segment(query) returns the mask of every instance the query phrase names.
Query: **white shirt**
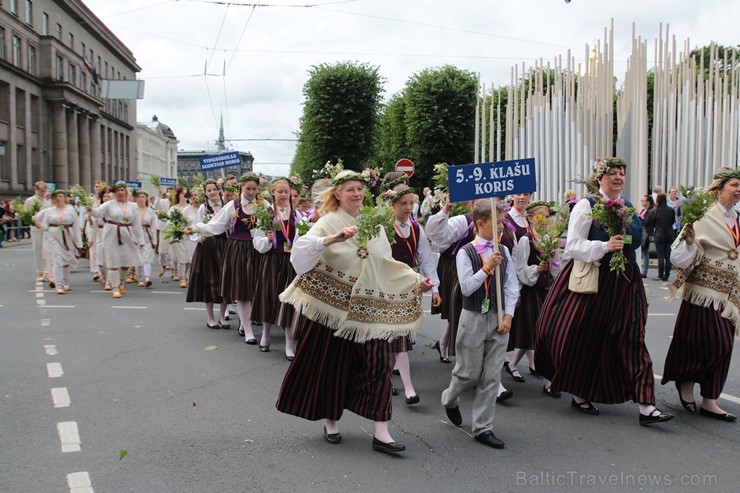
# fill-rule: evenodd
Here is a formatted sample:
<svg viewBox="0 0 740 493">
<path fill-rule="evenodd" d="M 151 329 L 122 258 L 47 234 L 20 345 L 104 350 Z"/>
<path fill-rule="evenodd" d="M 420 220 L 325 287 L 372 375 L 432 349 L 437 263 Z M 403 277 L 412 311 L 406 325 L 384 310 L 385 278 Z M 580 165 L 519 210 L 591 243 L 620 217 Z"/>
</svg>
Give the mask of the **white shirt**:
<svg viewBox="0 0 740 493">
<path fill-rule="evenodd" d="M 528 224 L 526 214 L 521 214 L 514 208 L 512 208 L 508 211 L 510 216 L 519 227 L 527 228 Z"/>
<path fill-rule="evenodd" d="M 194 226 L 198 233 L 206 237 L 211 236 L 216 236 L 224 233 L 231 228 L 233 221 L 233 214 L 235 210 L 233 200 L 225 204 L 210 221 L 206 225 L 202 221 L 197 221 Z M 256 199 L 249 201 L 242 194 L 241 199 L 241 206 L 244 213 L 249 214 L 256 203 Z"/>
<path fill-rule="evenodd" d="M 469 226 L 465 215 L 461 215 L 450 218 L 443 210 L 428 218 L 425 228 L 426 235 L 437 245 L 440 252 L 444 251 L 462 238 L 467 235 Z"/>
<path fill-rule="evenodd" d="M 431 247 L 422 227 L 419 227 L 419 238 L 417 238 L 417 247 L 416 258 L 420 273 L 425 277 L 430 279 L 433 284 L 432 292 L 435 293 L 439 291 L 439 280 L 436 269 L 437 263 L 432 253 Z M 401 232 L 404 237 L 408 237 L 411 233 L 411 226 L 409 222 L 402 223 L 396 219 L 395 224 Z"/>
<path fill-rule="evenodd" d="M 584 198 L 578 201 L 571 212 L 569 222 L 564 259 L 566 263 L 570 258 L 586 262 L 598 261 L 608 253 L 608 241 L 592 240 L 588 240 L 588 235 L 592 222 L 590 215 L 593 212 L 589 200 Z M 605 200 L 610 200 L 601 189 L 599 191 Z"/>
<path fill-rule="evenodd" d="M 319 261 L 325 249 L 324 241 L 324 237 L 315 236 L 309 233 L 305 235 L 298 237 L 291 250 L 291 255 L 290 260 L 298 276 L 311 271 Z M 347 213 L 340 208 L 335 212 L 346 222 L 346 226 L 351 226 L 353 222 L 356 218 Z"/>
<path fill-rule="evenodd" d="M 473 272 L 472 264 L 469 256 L 465 253 L 456 255 L 456 264 L 461 292 L 465 296 L 469 296 L 476 292 L 484 283 L 487 277 L 486 273 L 480 268 L 477 272 Z M 508 262 L 502 288 L 504 293 L 504 313 L 513 316 L 518 298 L 520 289 L 516 274 L 517 266 L 505 245 L 499 245 L 500 250 Z M 483 259 L 485 263 L 493 254 L 493 250 L 487 249 L 483 252 Z M 484 244 L 488 241 L 476 235 L 476 241 L 480 244 Z M 490 289 L 495 289 L 495 281 L 492 280 Z"/>
</svg>

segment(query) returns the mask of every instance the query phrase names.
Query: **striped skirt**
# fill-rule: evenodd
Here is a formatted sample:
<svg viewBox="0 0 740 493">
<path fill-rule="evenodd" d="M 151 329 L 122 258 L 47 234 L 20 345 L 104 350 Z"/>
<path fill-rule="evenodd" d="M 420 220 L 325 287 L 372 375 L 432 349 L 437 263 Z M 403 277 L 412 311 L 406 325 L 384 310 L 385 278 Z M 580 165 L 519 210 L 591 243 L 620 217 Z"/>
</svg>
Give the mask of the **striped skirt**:
<svg viewBox="0 0 740 493">
<path fill-rule="evenodd" d="M 538 372 L 552 382 L 553 389 L 564 391 L 594 402 L 619 403 L 631 400 L 641 404 L 654 404 L 654 380 L 651 359 L 644 340 L 647 311 L 646 298 L 639 267 L 635 264 L 627 264 L 626 277 L 610 271 L 608 263 L 600 265 L 598 294 L 582 294 L 571 292 L 567 287 L 573 264 L 572 260 L 564 268 L 546 297 L 537 323 L 535 357 Z"/>
<path fill-rule="evenodd" d="M 456 262 L 455 258 L 447 255 L 440 255 L 437 267 L 437 272 L 440 282 L 439 289 L 439 293 L 442 300 L 440 306 L 431 308 L 431 315 L 440 314 L 443 320 L 448 320 L 450 311 L 450 302 L 453 289 L 457 282 L 457 275 Z"/>
<path fill-rule="evenodd" d="M 295 280 L 296 274 L 290 262 L 290 254 L 268 252 L 262 256 L 262 264 L 256 292 L 254 296 L 251 314 L 251 320 L 280 326 L 287 329 L 292 323 L 295 311 L 293 305 L 279 302 L 278 296 Z"/>
<path fill-rule="evenodd" d="M 230 239 L 226 247 L 221 282 L 221 294 L 223 301 L 229 303 L 239 301 L 252 301 L 256 292 L 255 288 L 259 279 L 260 270 L 262 261 L 261 256 L 253 247 L 252 241 Z"/>
<path fill-rule="evenodd" d="M 360 344 L 333 336 L 333 331 L 325 326 L 301 316 L 298 324 L 303 335 L 298 345 L 296 355 L 284 378 L 276 406 L 279 411 L 313 421 L 321 419 L 339 420 L 345 409 L 374 421 L 390 421 L 392 413 L 392 388 L 389 344 L 385 341 L 375 340 Z"/>
<path fill-rule="evenodd" d="M 535 348 L 535 331 L 537 320 L 539 315 L 547 292 L 544 288 L 533 286 L 522 286 L 520 293 L 520 304 L 516 309 L 513 317 L 508 346 L 507 351 L 511 351 L 515 349 L 522 349 L 531 350 Z"/>
<path fill-rule="evenodd" d="M 703 307 L 683 300 L 678 314 L 671 343 L 667 354 L 663 373 L 662 384 L 672 381 L 683 382 L 696 382 L 700 385 L 701 395 L 709 399 L 717 399 L 722 392 L 728 373 L 732 355 L 735 329 L 731 321 L 721 316 L 721 309 L 716 310 L 711 307 Z"/>
<path fill-rule="evenodd" d="M 450 294 L 448 326 L 449 326 L 449 338 L 446 342 L 448 349 L 448 355 L 453 356 L 456 354 L 456 340 L 457 332 L 462 311 L 462 296 L 458 280 L 456 277 Z"/>
<path fill-rule="evenodd" d="M 186 298 L 187 302 L 222 303 L 221 288 L 221 279 L 227 240 L 225 236 L 207 237 L 203 242 L 198 243 L 191 262 L 188 288 Z"/>
<path fill-rule="evenodd" d="M 411 351 L 413 348 L 413 344 L 409 337 L 398 337 L 390 343 L 391 353 L 399 353 Z"/>
</svg>

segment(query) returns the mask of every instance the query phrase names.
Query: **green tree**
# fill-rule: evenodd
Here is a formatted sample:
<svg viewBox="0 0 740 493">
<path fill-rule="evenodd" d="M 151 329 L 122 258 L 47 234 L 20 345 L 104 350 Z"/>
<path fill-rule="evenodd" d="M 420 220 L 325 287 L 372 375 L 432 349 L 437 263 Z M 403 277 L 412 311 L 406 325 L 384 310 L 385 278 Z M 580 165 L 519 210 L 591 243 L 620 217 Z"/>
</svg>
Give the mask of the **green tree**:
<svg viewBox="0 0 740 493">
<path fill-rule="evenodd" d="M 305 181 L 312 181 L 313 171 L 322 167 L 329 160 L 335 162 L 341 158 L 347 168 L 357 170 L 371 158 L 381 104 L 381 95 L 385 79 L 379 75 L 378 68 L 364 63 L 340 62 L 332 65 L 326 64 L 311 67 L 308 79 L 304 86 L 304 109 L 298 133 L 299 142 L 290 172 L 300 175 Z"/>
<path fill-rule="evenodd" d="M 412 180 L 412 185 L 420 187 L 433 184 L 434 165 L 444 161 L 452 165 L 472 163 L 473 157 L 475 122 L 474 118 L 477 94 L 477 77 L 471 72 L 448 65 L 437 69 L 425 69 L 415 74 L 407 81 L 404 92 L 405 107 L 405 124 L 408 149 L 408 157 L 416 164 L 416 173 Z"/>
<path fill-rule="evenodd" d="M 379 119 L 375 156 L 375 166 L 380 168 L 381 173 L 385 173 L 394 169 L 395 162 L 399 159 L 408 155 L 408 146 L 406 137 L 405 114 L 406 109 L 404 95 L 402 92 L 394 95 L 384 107 Z"/>
</svg>

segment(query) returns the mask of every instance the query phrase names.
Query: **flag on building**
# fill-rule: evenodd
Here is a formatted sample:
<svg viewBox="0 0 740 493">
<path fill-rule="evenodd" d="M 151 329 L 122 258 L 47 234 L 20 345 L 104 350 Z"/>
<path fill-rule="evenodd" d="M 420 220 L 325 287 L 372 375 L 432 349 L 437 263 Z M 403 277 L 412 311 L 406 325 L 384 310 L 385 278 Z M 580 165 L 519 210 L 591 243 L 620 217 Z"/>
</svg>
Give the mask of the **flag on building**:
<svg viewBox="0 0 740 493">
<path fill-rule="evenodd" d="M 83 61 L 84 66 L 92 76 L 93 82 L 98 85 L 98 79 L 97 74 L 94 68 L 90 63 L 86 57 L 85 58 L 84 56 Z"/>
</svg>

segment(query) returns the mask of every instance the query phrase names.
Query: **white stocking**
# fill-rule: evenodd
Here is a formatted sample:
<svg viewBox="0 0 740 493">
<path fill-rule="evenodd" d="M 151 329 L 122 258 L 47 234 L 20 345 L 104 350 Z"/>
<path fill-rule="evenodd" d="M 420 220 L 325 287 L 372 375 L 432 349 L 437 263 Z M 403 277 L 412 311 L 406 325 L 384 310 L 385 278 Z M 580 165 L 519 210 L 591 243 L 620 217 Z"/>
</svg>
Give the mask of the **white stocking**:
<svg viewBox="0 0 740 493">
<path fill-rule="evenodd" d="M 151 277 L 152 265 L 151 261 L 150 262 L 144 263 L 143 267 L 144 277 L 148 279 L 149 278 Z"/>
<path fill-rule="evenodd" d="M 115 290 L 119 290 L 121 282 L 120 281 L 120 269 L 109 269 L 108 274 L 108 278 L 110 282 L 111 287 Z"/>
<path fill-rule="evenodd" d="M 208 325 L 214 325 L 215 323 L 213 312 L 214 303 L 210 302 L 206 302 L 207 321 Z"/>
<path fill-rule="evenodd" d="M 241 327 L 245 334 L 245 340 L 255 339 L 254 334 L 252 329 L 250 317 L 251 313 L 251 302 L 247 301 L 236 301 L 236 310 L 238 315 L 240 319 L 240 323 Z"/>
<path fill-rule="evenodd" d="M 287 357 L 295 357 L 294 343 L 292 335 L 294 334 L 292 328 L 285 328 L 285 353 Z M 294 320 L 297 320 L 297 317 L 294 317 Z"/>
<path fill-rule="evenodd" d="M 221 325 L 222 324 L 226 323 L 225 318 L 228 307 L 228 303 L 221 303 L 220 306 L 219 317 L 218 321 Z"/>
<path fill-rule="evenodd" d="M 69 266 L 65 266 L 64 268 L 63 266 L 63 284 L 68 287 L 71 272 L 71 268 Z"/>
<path fill-rule="evenodd" d="M 273 325 L 263 322 L 263 329 L 261 337 L 260 346 L 269 346 L 270 344 L 270 333 L 272 326 Z"/>
<path fill-rule="evenodd" d="M 396 353 L 396 363 L 395 368 L 398 369 L 404 386 L 405 397 L 411 397 L 417 394 L 416 393 L 411 380 L 409 356 L 407 352 Z"/>
<path fill-rule="evenodd" d="M 64 274 L 63 271 L 63 267 L 54 267 L 53 270 L 53 274 L 54 280 L 56 287 L 57 290 L 62 289 L 63 285 Z"/>
</svg>

